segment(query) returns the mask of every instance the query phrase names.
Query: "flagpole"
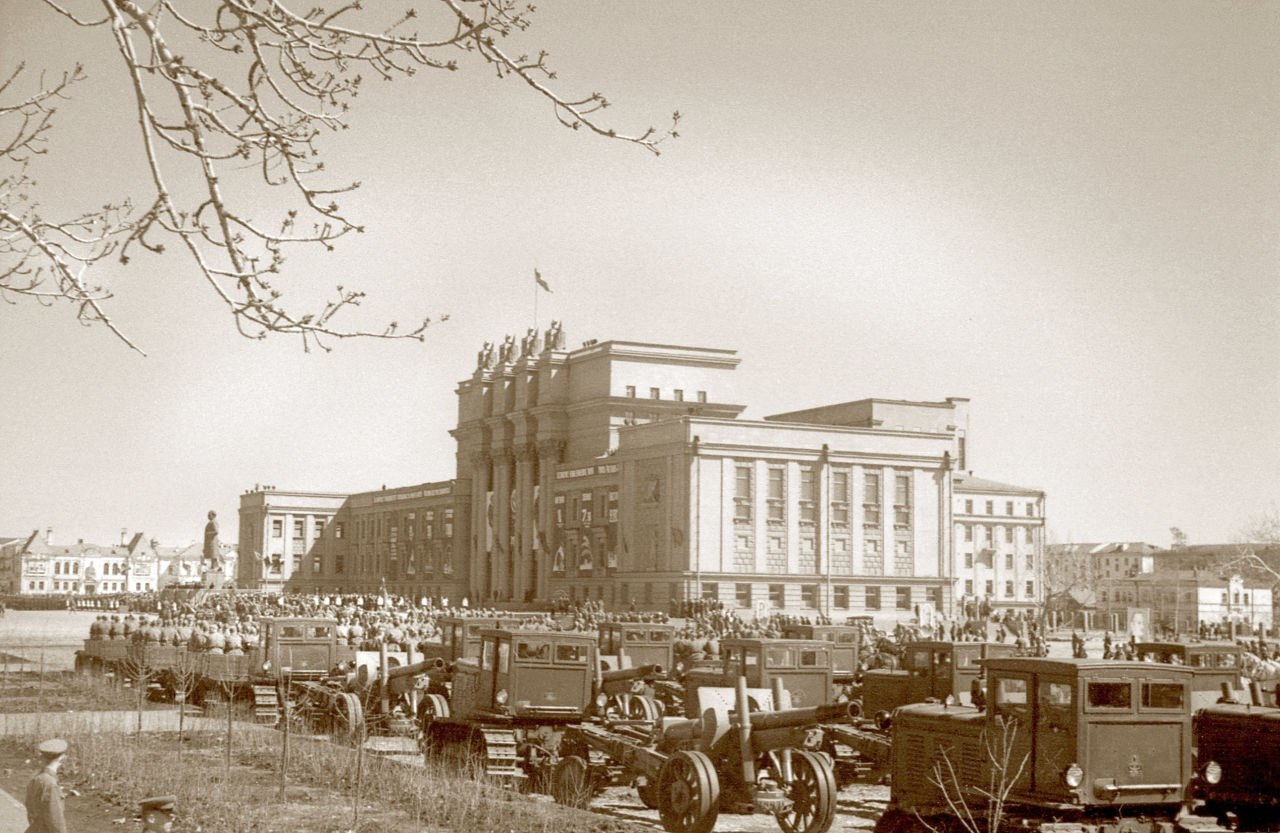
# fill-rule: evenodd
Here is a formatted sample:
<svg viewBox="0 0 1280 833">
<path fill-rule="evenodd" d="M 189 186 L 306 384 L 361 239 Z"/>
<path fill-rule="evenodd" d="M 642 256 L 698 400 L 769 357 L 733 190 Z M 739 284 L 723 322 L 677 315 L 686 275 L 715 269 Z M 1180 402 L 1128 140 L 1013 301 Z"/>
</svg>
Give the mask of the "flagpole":
<svg viewBox="0 0 1280 833">
<path fill-rule="evenodd" d="M 533 309 L 534 315 L 533 324 L 535 331 L 538 329 L 538 316 L 537 312 L 538 300 L 538 293 L 539 287 L 535 276 L 535 281 L 532 288 L 533 292 Z"/>
</svg>

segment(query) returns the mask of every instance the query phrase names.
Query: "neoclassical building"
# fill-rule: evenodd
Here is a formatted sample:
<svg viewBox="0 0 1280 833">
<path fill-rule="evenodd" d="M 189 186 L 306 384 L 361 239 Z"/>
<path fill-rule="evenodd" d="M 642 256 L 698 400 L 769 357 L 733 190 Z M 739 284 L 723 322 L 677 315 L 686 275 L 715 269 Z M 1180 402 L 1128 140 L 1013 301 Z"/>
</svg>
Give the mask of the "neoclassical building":
<svg viewBox="0 0 1280 833">
<path fill-rule="evenodd" d="M 590 341 L 570 350 L 559 327 L 482 348 L 472 374 L 457 385 L 456 472 L 452 480 L 350 495 L 253 489 L 241 496 L 241 585 L 379 591 L 483 600 L 593 599 L 615 606 L 665 607 L 672 601 L 711 597 L 742 608 L 906 617 L 926 607 L 948 612 L 961 594 L 955 557 L 954 490 L 967 462 L 968 400 L 957 397 L 931 403 L 867 399 L 745 420 L 734 392 L 739 359 L 733 350 L 623 341 Z"/>
</svg>

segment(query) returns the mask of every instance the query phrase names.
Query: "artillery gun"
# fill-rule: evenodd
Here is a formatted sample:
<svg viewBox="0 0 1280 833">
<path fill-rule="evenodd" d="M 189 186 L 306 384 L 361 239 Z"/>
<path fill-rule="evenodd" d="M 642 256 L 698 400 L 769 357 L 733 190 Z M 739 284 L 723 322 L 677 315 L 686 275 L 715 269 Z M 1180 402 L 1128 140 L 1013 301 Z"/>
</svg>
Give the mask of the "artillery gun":
<svg viewBox="0 0 1280 833">
<path fill-rule="evenodd" d="M 343 669 L 321 680 L 292 683 L 291 692 L 302 715 L 314 726 L 348 742 L 355 742 L 368 735 L 397 736 L 415 736 L 417 731 L 415 716 L 426 690 L 445 674 L 445 662 L 438 657 L 398 665 L 383 645 L 378 652 L 357 651 L 354 670 Z"/>
<path fill-rule="evenodd" d="M 602 725 L 587 723 L 568 728 L 552 783 L 552 794 L 559 803 L 585 808 L 593 794 L 609 782 L 634 783 L 645 806 L 658 809 L 664 828 L 671 833 L 710 833 L 720 812 L 773 814 L 784 833 L 826 833 L 834 820 L 837 786 L 831 761 L 818 751 L 821 741 L 820 724 L 853 719 L 854 711 L 848 703 L 772 710 L 773 704 L 786 705 L 788 697 L 779 680 L 772 691 L 748 689 L 746 677 L 739 677 L 736 688 L 704 687 L 698 695 L 707 707 L 699 719 L 669 719 L 647 737 L 628 724 Z M 605 768 L 573 750 L 587 749 L 608 759 Z M 771 708 L 753 710 L 752 705 Z"/>
</svg>

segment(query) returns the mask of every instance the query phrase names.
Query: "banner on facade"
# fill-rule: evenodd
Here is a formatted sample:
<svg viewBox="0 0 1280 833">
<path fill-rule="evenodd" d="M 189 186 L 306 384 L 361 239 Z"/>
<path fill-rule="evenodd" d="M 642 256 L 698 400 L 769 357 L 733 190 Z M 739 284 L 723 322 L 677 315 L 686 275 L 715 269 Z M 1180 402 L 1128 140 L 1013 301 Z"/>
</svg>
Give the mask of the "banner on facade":
<svg viewBox="0 0 1280 833">
<path fill-rule="evenodd" d="M 565 554 L 563 544 L 557 548 L 553 558 L 552 569 L 553 574 L 559 576 L 563 576 L 565 572 Z"/>
<path fill-rule="evenodd" d="M 591 542 L 587 536 L 583 535 L 580 542 L 580 547 L 578 557 L 578 569 L 579 573 L 590 574 L 593 570 L 593 556 Z"/>
</svg>

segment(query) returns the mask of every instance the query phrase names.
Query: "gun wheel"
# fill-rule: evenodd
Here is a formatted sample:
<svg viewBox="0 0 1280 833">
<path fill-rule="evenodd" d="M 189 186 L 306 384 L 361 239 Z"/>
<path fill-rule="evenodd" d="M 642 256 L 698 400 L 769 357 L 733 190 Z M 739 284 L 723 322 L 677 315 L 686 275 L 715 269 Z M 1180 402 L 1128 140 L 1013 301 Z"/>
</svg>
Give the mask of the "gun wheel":
<svg viewBox="0 0 1280 833">
<path fill-rule="evenodd" d="M 365 730 L 365 722 L 362 703 L 356 695 L 349 693 L 342 693 L 335 701 L 336 714 L 334 720 L 333 733 L 335 737 L 345 743 L 356 744 L 362 742 Z"/>
<path fill-rule="evenodd" d="M 592 792 L 589 781 L 587 763 L 582 757 L 575 755 L 564 756 L 556 765 L 552 777 L 552 794 L 556 802 L 562 805 L 583 809 L 588 807 Z"/>
<path fill-rule="evenodd" d="M 651 697 L 641 695 L 631 697 L 627 707 L 627 718 L 633 720 L 639 720 L 654 723 L 660 719 L 661 713 L 659 706 Z"/>
<path fill-rule="evenodd" d="M 709 757 L 700 751 L 678 751 L 663 766 L 659 780 L 659 813 L 664 828 L 670 833 L 711 833 L 718 816 L 720 787 L 717 775 Z"/>
<path fill-rule="evenodd" d="M 786 833 L 826 833 L 833 823 L 836 804 L 837 787 L 832 766 L 825 757 L 815 752 L 803 750 L 791 750 L 792 781 L 786 785 L 786 793 L 792 804 L 791 809 L 777 816 L 779 827 Z"/>
</svg>

